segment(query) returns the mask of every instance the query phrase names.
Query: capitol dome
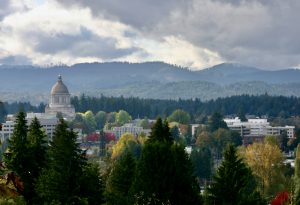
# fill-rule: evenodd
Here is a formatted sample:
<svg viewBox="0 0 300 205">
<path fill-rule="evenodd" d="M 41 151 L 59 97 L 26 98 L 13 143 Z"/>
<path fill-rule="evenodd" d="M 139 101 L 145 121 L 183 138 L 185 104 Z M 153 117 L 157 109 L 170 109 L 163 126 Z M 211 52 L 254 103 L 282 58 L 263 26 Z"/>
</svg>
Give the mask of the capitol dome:
<svg viewBox="0 0 300 205">
<path fill-rule="evenodd" d="M 60 94 L 69 94 L 69 92 L 66 86 L 62 81 L 62 78 L 60 74 L 58 77 L 58 80 L 52 88 L 51 91 L 51 95 Z"/>
<path fill-rule="evenodd" d="M 56 115 L 54 114 L 60 113 L 65 117 L 71 119 L 75 117 L 75 111 L 74 107 L 71 103 L 70 95 L 67 86 L 62 82 L 62 78 L 59 74 L 57 81 L 52 88 L 51 91 L 49 102 L 50 103 L 46 106 L 45 111 L 47 114 Z"/>
</svg>

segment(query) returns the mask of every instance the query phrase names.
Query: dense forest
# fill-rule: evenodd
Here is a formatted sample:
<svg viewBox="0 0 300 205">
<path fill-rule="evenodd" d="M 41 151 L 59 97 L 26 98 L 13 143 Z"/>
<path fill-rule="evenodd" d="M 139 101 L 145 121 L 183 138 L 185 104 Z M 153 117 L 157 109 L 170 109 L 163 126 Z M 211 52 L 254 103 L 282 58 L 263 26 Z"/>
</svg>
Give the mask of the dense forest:
<svg viewBox="0 0 300 205">
<path fill-rule="evenodd" d="M 266 94 L 263 95 L 257 96 L 244 95 L 221 98 L 204 102 L 199 99 L 195 99 L 183 100 L 184 99 L 174 100 L 142 99 L 135 97 L 126 98 L 122 97 L 108 97 L 104 96 L 98 97 L 91 97 L 84 95 L 78 97 L 76 96 L 71 99 L 72 104 L 74 105 L 77 112 L 83 112 L 90 110 L 95 113 L 99 111 L 111 112 L 121 110 L 125 110 L 134 118 L 142 117 L 155 118 L 159 115 L 163 117 L 169 116 L 175 109 L 182 109 L 189 113 L 194 121 L 195 121 L 198 115 L 209 115 L 215 112 L 219 112 L 225 115 L 233 115 L 242 112 L 246 114 L 254 115 L 258 116 L 265 115 L 269 117 L 281 117 L 296 116 L 300 115 L 300 98 L 295 97 L 273 96 Z M 14 103 L 4 103 L 0 108 L 0 119 L 3 119 L 3 115 L 6 113 L 11 114 L 17 113 L 21 107 L 24 111 L 43 112 L 46 105 L 42 104 L 34 106 L 29 103 L 24 103 L 16 102 Z"/>
</svg>

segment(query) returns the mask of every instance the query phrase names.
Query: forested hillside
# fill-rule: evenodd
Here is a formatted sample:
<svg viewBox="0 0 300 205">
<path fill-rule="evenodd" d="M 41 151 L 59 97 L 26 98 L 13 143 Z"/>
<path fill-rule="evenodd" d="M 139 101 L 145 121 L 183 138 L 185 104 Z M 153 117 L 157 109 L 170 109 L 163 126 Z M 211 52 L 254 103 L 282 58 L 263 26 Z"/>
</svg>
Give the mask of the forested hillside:
<svg viewBox="0 0 300 205">
<path fill-rule="evenodd" d="M 80 95 L 84 93 L 91 96 L 99 96 L 102 94 L 108 96 L 119 96 L 161 99 L 181 99 L 199 98 L 204 101 L 217 98 L 243 94 L 256 95 L 267 93 L 271 95 L 300 96 L 300 70 L 290 69 L 275 71 L 267 71 L 256 68 L 233 64 L 222 64 L 206 69 L 199 71 L 192 71 L 187 68 L 184 68 L 159 62 L 133 63 L 111 62 L 109 63 L 88 63 L 76 64 L 72 66 L 52 66 L 44 68 L 31 66 L 0 66 L 0 100 L 5 101 L 29 101 L 35 104 L 48 101 L 49 94 L 51 87 L 55 82 L 58 74 L 62 75 L 64 81 L 72 95 Z"/>
<path fill-rule="evenodd" d="M 221 98 L 215 100 L 203 101 L 199 99 L 189 99 L 169 100 L 149 99 L 145 99 L 134 97 L 127 98 L 123 97 L 109 97 L 105 96 L 95 97 L 91 97 L 83 95 L 79 97 L 73 97 L 71 100 L 73 105 L 75 106 L 76 112 L 86 112 L 88 109 L 95 113 L 99 111 L 112 112 L 122 110 L 126 110 L 133 118 L 144 117 L 155 118 L 159 115 L 165 117 L 170 115 L 175 109 L 182 109 L 188 112 L 193 118 L 200 115 L 209 115 L 215 112 L 219 112 L 226 115 L 236 114 L 242 112 L 246 114 L 257 115 L 257 116 L 266 115 L 273 117 L 300 116 L 300 98 L 279 96 L 277 97 L 265 94 L 258 96 L 244 95 Z M 3 113 L 2 116 L 6 113 L 10 113 L 10 114 L 18 112 L 19 108 L 22 108 L 26 111 L 43 112 L 45 105 L 41 104 L 37 106 L 34 106 L 29 103 L 18 103 L 4 103 L 2 107 L 0 105 L 0 114 Z"/>
</svg>

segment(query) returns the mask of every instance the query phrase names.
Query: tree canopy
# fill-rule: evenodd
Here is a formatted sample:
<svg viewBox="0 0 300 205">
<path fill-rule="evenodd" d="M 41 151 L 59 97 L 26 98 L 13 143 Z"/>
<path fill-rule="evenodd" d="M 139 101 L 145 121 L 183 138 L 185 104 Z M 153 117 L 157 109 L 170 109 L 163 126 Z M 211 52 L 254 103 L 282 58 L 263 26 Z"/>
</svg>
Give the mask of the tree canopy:
<svg viewBox="0 0 300 205">
<path fill-rule="evenodd" d="M 258 192 L 256 192 L 256 186 L 254 178 L 252 175 L 251 171 L 237 155 L 235 147 L 232 145 L 228 145 L 228 146 L 224 153 L 224 158 L 221 164 L 213 178 L 213 181 L 210 187 L 207 188 L 206 199 L 206 203 L 209 204 L 227 205 L 232 204 L 240 205 L 257 204 L 262 204 L 262 200 Z"/>
<path fill-rule="evenodd" d="M 185 111 L 181 109 L 178 109 L 176 110 L 168 117 L 168 121 L 171 122 L 177 122 L 183 124 L 189 124 L 191 120 L 190 114 Z"/>
</svg>

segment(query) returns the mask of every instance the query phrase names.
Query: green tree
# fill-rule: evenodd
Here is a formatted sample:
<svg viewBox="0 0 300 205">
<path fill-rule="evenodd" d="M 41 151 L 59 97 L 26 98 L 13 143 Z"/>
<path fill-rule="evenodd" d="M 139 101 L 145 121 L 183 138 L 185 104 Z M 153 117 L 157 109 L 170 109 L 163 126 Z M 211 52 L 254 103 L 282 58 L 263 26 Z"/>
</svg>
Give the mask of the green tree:
<svg viewBox="0 0 300 205">
<path fill-rule="evenodd" d="M 222 128 L 218 129 L 212 133 L 205 131 L 201 132 L 198 136 L 196 142 L 197 145 L 202 147 L 206 147 L 210 149 L 214 157 L 218 159 L 221 159 L 223 153 L 228 144 L 232 144 L 236 146 L 242 145 L 242 139 L 240 135 L 236 132 Z"/>
<path fill-rule="evenodd" d="M 219 129 L 212 133 L 214 140 L 215 151 L 217 155 L 217 156 L 221 156 L 228 144 L 232 144 L 236 147 L 237 146 L 242 145 L 242 139 L 240 135 L 236 132 L 231 131 L 223 128 L 219 128 Z"/>
<path fill-rule="evenodd" d="M 130 193 L 131 188 L 135 174 L 135 168 L 136 164 L 135 160 L 130 151 L 126 151 L 122 156 L 114 161 L 112 168 L 112 170 L 109 176 L 107 181 L 105 194 L 107 203 L 109 205 L 131 205 L 132 203 L 132 199 Z"/>
<path fill-rule="evenodd" d="M 300 143 L 297 147 L 295 163 L 295 167 L 294 182 L 295 186 L 294 197 L 294 204 L 300 204 Z"/>
<path fill-rule="evenodd" d="M 156 141 L 163 142 L 168 142 L 172 143 L 173 141 L 168 123 L 165 119 L 164 123 L 160 117 L 156 120 L 156 122 L 153 126 L 151 130 L 151 131 L 148 142 L 152 142 Z"/>
<path fill-rule="evenodd" d="M 286 131 L 282 131 L 279 137 L 280 145 L 281 150 L 285 152 L 288 152 L 288 140 L 289 142 L 288 136 Z"/>
<path fill-rule="evenodd" d="M 61 119 L 55 130 L 54 136 L 49 148 L 49 158 L 48 167 L 44 170 L 39 178 L 37 185 L 37 192 L 41 200 L 46 203 L 52 203 L 71 204 L 80 199 L 80 186 L 81 178 L 83 175 L 83 169 L 86 165 L 86 160 L 82 152 L 76 143 L 76 134 L 72 131 L 68 130 L 67 124 Z"/>
<path fill-rule="evenodd" d="M 107 114 L 107 123 L 114 123 L 116 121 L 116 117 L 117 113 L 115 112 L 111 112 Z"/>
<path fill-rule="evenodd" d="M 213 179 L 211 186 L 207 188 L 206 199 L 207 204 L 230 205 L 234 204 L 237 205 L 260 204 L 263 202 L 260 196 L 256 190 L 256 186 L 254 178 L 249 168 L 243 163 L 242 159 L 238 158 L 235 147 L 232 145 L 228 145 L 228 146 L 224 153 L 224 158 Z"/>
<path fill-rule="evenodd" d="M 27 145 L 28 141 L 27 140 L 27 122 L 25 118 L 25 114 L 22 110 L 21 112 L 19 112 L 16 118 L 13 135 L 12 135 L 11 139 L 8 140 L 8 151 L 9 152 L 4 155 L 4 161 L 8 169 L 14 171 L 22 180 L 27 182 L 31 176 L 29 172 L 30 167 L 29 162 L 29 151 Z M 17 191 L 21 192 L 21 189 Z"/>
<path fill-rule="evenodd" d="M 80 178 L 80 197 L 86 199 L 89 205 L 95 205 L 102 204 L 104 201 L 104 197 L 102 193 L 104 192 L 104 184 L 99 172 L 100 172 L 99 168 L 97 164 L 88 163 L 87 165 L 83 167 L 83 173 L 81 177 Z"/>
<path fill-rule="evenodd" d="M 191 118 L 189 114 L 183 110 L 179 109 L 175 110 L 168 118 L 168 121 L 171 122 L 177 122 L 181 124 L 189 124 L 191 120 Z"/>
<path fill-rule="evenodd" d="M 152 129 L 151 135 L 150 137 L 143 147 L 141 156 L 137 164 L 137 171 L 133 186 L 133 193 L 135 197 L 135 203 L 140 204 L 146 203 L 155 204 L 169 203 L 174 205 L 181 204 L 199 204 L 199 188 L 195 179 L 191 162 L 182 145 L 176 143 L 172 143 L 172 140 L 167 121 L 163 122 L 160 118 L 158 118 Z"/>
<path fill-rule="evenodd" d="M 210 179 L 212 174 L 213 166 L 213 161 L 210 149 L 206 147 L 195 147 L 192 151 L 190 157 L 194 168 L 195 174 L 198 178 L 201 183 L 203 184 L 203 182 Z"/>
<path fill-rule="evenodd" d="M 224 122 L 223 117 L 220 113 L 215 112 L 209 119 L 208 122 L 208 126 L 210 131 L 213 132 L 219 129 L 220 128 L 228 129 L 227 124 Z"/>
<path fill-rule="evenodd" d="M 239 119 L 243 122 L 246 122 L 247 120 L 246 116 L 245 115 L 244 109 L 242 108 L 240 108 L 238 114 Z"/>
<path fill-rule="evenodd" d="M 170 130 L 171 135 L 174 140 L 174 141 L 178 142 L 180 138 L 180 134 L 179 130 L 177 126 L 173 126 Z"/>
<path fill-rule="evenodd" d="M 28 164 L 28 172 L 30 176 L 25 182 L 25 186 L 26 188 L 24 191 L 24 195 L 26 199 L 30 201 L 36 198 L 35 188 L 36 182 L 41 173 L 42 169 L 46 166 L 46 155 L 47 145 L 46 140 L 47 136 L 43 130 L 41 125 L 37 118 L 35 117 L 32 121 L 29 127 L 28 132 L 27 139 L 28 137 L 28 151 L 29 157 L 27 162 Z"/>
<path fill-rule="evenodd" d="M 148 119 L 148 118 L 145 117 L 143 120 L 142 119 L 139 125 L 140 126 L 144 128 L 142 129 L 148 129 L 152 126 L 151 125 Z"/>
<path fill-rule="evenodd" d="M 83 118 L 85 122 L 88 126 L 90 130 L 90 132 L 95 131 L 95 130 L 97 126 L 96 122 L 95 117 L 92 111 L 88 110 L 90 111 L 86 111 L 83 115 Z"/>
<path fill-rule="evenodd" d="M 129 113 L 123 110 L 120 110 L 116 115 L 116 119 L 115 123 L 118 125 L 125 125 L 123 124 L 131 122 L 132 119 L 131 116 L 128 114 Z"/>
<path fill-rule="evenodd" d="M 104 126 L 106 122 L 106 113 L 103 111 L 99 111 L 95 116 L 96 126 L 97 124 L 97 129 L 101 129 L 99 130 L 103 129 Z"/>
</svg>

